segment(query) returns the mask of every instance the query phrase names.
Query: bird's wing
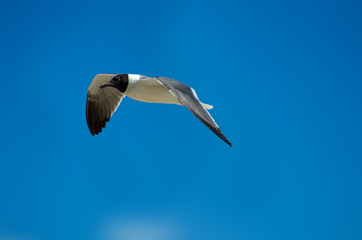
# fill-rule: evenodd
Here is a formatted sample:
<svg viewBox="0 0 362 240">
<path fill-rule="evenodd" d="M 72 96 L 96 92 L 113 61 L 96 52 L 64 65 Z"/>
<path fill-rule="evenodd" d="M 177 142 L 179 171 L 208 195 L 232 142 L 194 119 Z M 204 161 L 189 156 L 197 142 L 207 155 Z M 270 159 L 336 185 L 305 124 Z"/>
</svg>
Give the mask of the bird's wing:
<svg viewBox="0 0 362 240">
<path fill-rule="evenodd" d="M 112 87 L 109 87 L 100 89 L 100 86 L 105 83 L 108 83 L 116 74 L 97 74 L 88 89 L 86 109 L 86 115 L 88 127 L 92 135 L 99 134 L 105 126 L 114 112 L 115 112 L 125 95 L 118 90 Z"/>
<path fill-rule="evenodd" d="M 172 79 L 163 77 L 156 77 L 155 79 L 162 85 L 167 88 L 170 92 L 172 94 L 185 106 L 202 122 L 212 131 L 224 141 L 229 145 L 232 146 L 228 140 L 223 134 L 214 120 L 209 113 L 204 107 L 198 98 L 196 92 L 190 87 L 182 83 Z"/>
</svg>

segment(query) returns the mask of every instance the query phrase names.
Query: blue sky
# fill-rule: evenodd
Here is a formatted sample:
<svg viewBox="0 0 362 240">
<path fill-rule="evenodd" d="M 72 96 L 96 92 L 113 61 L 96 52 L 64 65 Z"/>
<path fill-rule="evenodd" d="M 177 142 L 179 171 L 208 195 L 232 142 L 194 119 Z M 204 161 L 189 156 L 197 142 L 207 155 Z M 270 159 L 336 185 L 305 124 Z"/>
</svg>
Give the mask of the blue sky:
<svg viewBox="0 0 362 240">
<path fill-rule="evenodd" d="M 53 239 L 121 240 L 238 239 L 362 239 L 361 119 L 362 57 L 361 4 L 357 1 L 194 1 L 2 1 L 0 9 L 2 95 L 0 173 L 0 239 L 48 240 Z M 97 73 L 133 73 L 174 78 L 191 86 L 196 90 L 201 100 L 214 106 L 211 113 L 234 147 L 229 147 L 210 131 L 185 108 L 171 105 L 141 103 L 128 98 L 124 100 L 101 135 L 93 137 L 88 130 L 85 117 L 86 90 Z"/>
</svg>

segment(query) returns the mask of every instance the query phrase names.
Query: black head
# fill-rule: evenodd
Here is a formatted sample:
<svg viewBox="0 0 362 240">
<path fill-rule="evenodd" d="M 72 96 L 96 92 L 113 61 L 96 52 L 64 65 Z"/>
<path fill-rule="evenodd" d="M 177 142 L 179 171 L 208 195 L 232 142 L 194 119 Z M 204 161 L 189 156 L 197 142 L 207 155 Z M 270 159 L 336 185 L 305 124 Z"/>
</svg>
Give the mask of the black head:
<svg viewBox="0 0 362 240">
<path fill-rule="evenodd" d="M 124 93 L 126 90 L 128 86 L 129 81 L 128 76 L 128 74 L 119 74 L 115 76 L 109 81 L 110 82 L 101 85 L 100 88 L 103 88 L 111 86 L 112 87 L 117 88 L 120 92 Z"/>
</svg>

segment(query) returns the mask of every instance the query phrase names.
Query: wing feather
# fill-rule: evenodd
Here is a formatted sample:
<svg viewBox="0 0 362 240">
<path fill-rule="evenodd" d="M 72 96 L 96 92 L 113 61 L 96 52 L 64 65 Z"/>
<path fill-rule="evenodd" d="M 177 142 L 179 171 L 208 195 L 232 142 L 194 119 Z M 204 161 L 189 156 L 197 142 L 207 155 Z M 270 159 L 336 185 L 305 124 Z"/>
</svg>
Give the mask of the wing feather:
<svg viewBox="0 0 362 240">
<path fill-rule="evenodd" d="M 185 84 L 169 78 L 161 77 L 154 78 L 162 85 L 165 87 L 185 106 L 202 122 L 212 131 L 219 137 L 229 145 L 232 146 L 232 145 L 224 135 L 221 131 L 216 123 L 212 117 L 202 104 L 198 98 L 196 92 L 190 87 Z"/>
<path fill-rule="evenodd" d="M 97 74 L 88 89 L 86 109 L 86 115 L 88 127 L 92 135 L 99 134 L 106 125 L 109 120 L 118 107 L 125 95 L 116 89 L 112 87 L 103 88 L 101 89 L 99 88 L 102 84 L 107 83 L 116 75 L 114 74 Z"/>
</svg>

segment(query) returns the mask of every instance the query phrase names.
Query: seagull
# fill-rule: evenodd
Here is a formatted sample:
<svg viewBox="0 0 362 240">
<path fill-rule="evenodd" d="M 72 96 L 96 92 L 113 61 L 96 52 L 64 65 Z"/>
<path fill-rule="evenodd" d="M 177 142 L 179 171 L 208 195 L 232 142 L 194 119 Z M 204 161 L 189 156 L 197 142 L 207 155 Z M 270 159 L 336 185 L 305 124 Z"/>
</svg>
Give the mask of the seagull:
<svg viewBox="0 0 362 240">
<path fill-rule="evenodd" d="M 213 106 L 200 102 L 194 89 L 180 82 L 170 78 L 162 77 L 152 77 L 136 74 L 97 74 L 88 88 L 86 110 L 86 115 L 88 127 L 92 135 L 98 135 L 102 130 L 113 114 L 117 109 L 123 98 L 127 96 L 135 100 L 152 103 L 160 103 L 181 105 L 186 107 L 203 123 L 213 132 L 230 146 L 232 145 L 221 131 L 212 117 L 206 109 L 212 109 Z"/>
</svg>

